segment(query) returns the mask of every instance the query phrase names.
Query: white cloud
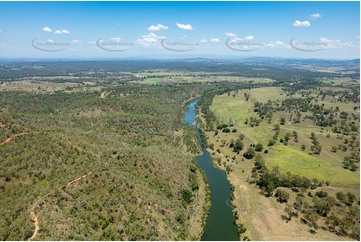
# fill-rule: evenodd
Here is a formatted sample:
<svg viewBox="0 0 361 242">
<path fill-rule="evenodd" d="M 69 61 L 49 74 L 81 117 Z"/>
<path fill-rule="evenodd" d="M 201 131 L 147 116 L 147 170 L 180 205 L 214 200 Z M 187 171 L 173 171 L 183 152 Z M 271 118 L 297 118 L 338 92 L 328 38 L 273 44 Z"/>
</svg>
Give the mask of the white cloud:
<svg viewBox="0 0 361 242">
<path fill-rule="evenodd" d="M 321 18 L 322 17 L 321 14 L 317 13 L 310 15 L 310 18 L 313 19 Z"/>
<path fill-rule="evenodd" d="M 189 24 L 181 24 L 177 22 L 176 25 L 177 23 L 178 28 L 185 30 L 192 30 L 192 26 Z"/>
<path fill-rule="evenodd" d="M 159 24 L 149 26 L 148 29 L 150 31 L 157 31 L 164 30 L 168 29 L 168 26 L 163 25 L 158 23 Z"/>
<path fill-rule="evenodd" d="M 95 44 L 97 42 L 95 41 L 88 41 L 88 44 Z"/>
<path fill-rule="evenodd" d="M 207 43 L 209 41 L 207 39 L 203 39 L 199 41 L 202 43 Z"/>
<path fill-rule="evenodd" d="M 57 30 L 53 33 L 56 34 L 69 34 L 71 33 L 67 30 Z"/>
<path fill-rule="evenodd" d="M 279 40 L 274 41 L 270 42 L 269 42 L 265 44 L 265 46 L 272 49 L 276 49 L 287 48 L 288 46 L 283 42 Z"/>
<path fill-rule="evenodd" d="M 236 37 L 237 35 L 231 32 L 227 33 L 223 33 L 227 36 L 230 37 Z"/>
<path fill-rule="evenodd" d="M 52 29 L 48 27 L 44 27 L 42 30 L 45 32 L 52 32 Z"/>
<path fill-rule="evenodd" d="M 51 39 L 49 39 L 45 42 L 50 43 L 56 43 Z"/>
<path fill-rule="evenodd" d="M 231 38 L 230 42 L 233 43 L 235 43 L 242 40 L 242 39 L 238 37 L 233 37 L 235 38 Z"/>
<path fill-rule="evenodd" d="M 244 40 L 253 40 L 254 38 L 255 37 L 251 35 L 247 35 L 249 36 L 244 37 Z"/>
<path fill-rule="evenodd" d="M 336 39 L 337 40 L 328 39 L 327 37 L 323 37 L 321 38 L 320 39 L 320 43 L 321 43 L 323 48 L 326 49 L 339 49 L 345 47 L 356 47 L 356 45 L 352 42 L 341 42 L 343 41 Z"/>
<path fill-rule="evenodd" d="M 148 47 L 155 46 L 159 47 L 159 44 L 161 40 L 165 38 L 166 37 L 160 36 L 159 36 L 153 33 L 149 33 L 148 35 L 144 35 L 140 37 L 137 41 L 138 44 L 145 46 L 143 47 Z"/>
<path fill-rule="evenodd" d="M 114 37 L 110 39 L 113 41 L 118 42 L 122 41 L 121 40 L 121 38 L 119 37 Z"/>
<path fill-rule="evenodd" d="M 73 42 L 71 43 L 76 44 L 81 43 L 81 41 L 79 40 L 75 40 L 77 39 L 71 41 Z"/>
<path fill-rule="evenodd" d="M 295 23 L 294 21 L 293 26 L 298 27 L 307 27 L 311 26 L 311 25 L 309 21 L 303 21 L 295 20 Z"/>
<path fill-rule="evenodd" d="M 210 42 L 217 43 L 221 41 L 217 38 L 212 38 L 211 37 Z"/>
<path fill-rule="evenodd" d="M 355 47 L 355 44 L 352 42 L 345 42 L 344 45 L 346 47 Z"/>
</svg>

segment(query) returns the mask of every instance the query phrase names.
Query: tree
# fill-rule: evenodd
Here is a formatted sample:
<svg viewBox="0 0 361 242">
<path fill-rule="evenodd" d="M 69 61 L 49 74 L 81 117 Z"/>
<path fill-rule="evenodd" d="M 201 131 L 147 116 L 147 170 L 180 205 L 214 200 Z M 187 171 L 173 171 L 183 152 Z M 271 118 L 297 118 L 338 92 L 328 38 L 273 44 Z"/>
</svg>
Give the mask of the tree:
<svg viewBox="0 0 361 242">
<path fill-rule="evenodd" d="M 242 143 L 241 139 L 237 139 L 235 144 L 234 145 L 233 150 L 234 152 L 238 152 L 242 150 L 243 150 L 244 146 L 243 141 Z"/>
<path fill-rule="evenodd" d="M 192 200 L 192 192 L 188 189 L 184 189 L 181 191 L 181 195 L 184 202 L 186 202 L 186 204 L 189 204 Z"/>
<path fill-rule="evenodd" d="M 318 191 L 314 194 L 320 198 L 327 197 L 328 195 L 328 193 L 324 191 L 320 190 L 322 191 Z"/>
<path fill-rule="evenodd" d="M 305 151 L 306 147 L 307 146 L 303 144 L 301 147 L 301 150 L 304 151 Z"/>
<path fill-rule="evenodd" d="M 315 137 L 315 133 L 313 132 L 311 132 L 311 139 L 314 139 Z"/>
<path fill-rule="evenodd" d="M 316 213 L 312 210 L 305 210 L 304 213 L 304 218 L 302 220 L 305 222 L 311 227 L 315 230 L 318 228 L 318 224 L 317 223 L 318 217 L 317 213 Z"/>
<path fill-rule="evenodd" d="M 275 144 L 275 140 L 274 139 L 270 139 L 268 142 L 268 146 L 273 146 Z"/>
<path fill-rule="evenodd" d="M 316 210 L 316 212 L 322 216 L 326 217 L 329 212 L 334 205 L 335 205 L 336 201 L 334 197 L 329 196 L 327 197 L 321 198 L 315 197 L 313 198 L 314 206 Z"/>
<path fill-rule="evenodd" d="M 280 202 L 281 203 L 285 203 L 283 202 L 287 203 L 289 199 L 289 193 L 286 192 L 286 191 L 279 189 L 277 189 L 275 193 L 275 195 L 278 199 L 276 200 Z"/>
<path fill-rule="evenodd" d="M 239 137 L 242 141 L 243 140 L 245 136 L 244 134 L 240 134 Z"/>
<path fill-rule="evenodd" d="M 228 128 L 225 128 L 221 131 L 225 133 L 230 133 L 232 131 Z"/>
<path fill-rule="evenodd" d="M 347 198 L 345 194 L 342 192 L 337 192 L 336 195 L 336 197 L 340 202 L 345 203 L 347 202 Z"/>
<path fill-rule="evenodd" d="M 271 196 L 273 192 L 273 190 L 277 188 L 279 184 L 279 180 L 277 176 L 275 174 L 267 172 L 257 181 L 257 185 L 265 192 L 266 192 L 268 196 Z"/>
<path fill-rule="evenodd" d="M 265 164 L 263 159 L 261 155 L 259 154 L 257 154 L 255 160 L 256 160 L 255 162 L 255 166 L 257 170 L 261 170 L 261 169 L 265 168 Z"/>
<path fill-rule="evenodd" d="M 353 194 L 349 192 L 346 194 L 347 199 L 346 201 L 346 205 L 351 206 L 354 202 L 356 200 L 356 196 Z"/>
<path fill-rule="evenodd" d="M 292 208 L 292 207 L 287 204 L 284 210 L 287 216 L 287 218 L 286 216 L 287 221 L 291 221 L 292 217 L 296 215 L 295 214 Z"/>
<path fill-rule="evenodd" d="M 245 233 L 247 230 L 247 229 L 242 223 L 238 225 L 238 233 L 241 234 Z"/>
<path fill-rule="evenodd" d="M 250 159 L 254 158 L 255 154 L 255 150 L 251 147 L 247 149 L 247 150 L 243 155 L 246 159 Z"/>
<path fill-rule="evenodd" d="M 296 200 L 293 204 L 293 205 L 297 212 L 300 211 L 301 211 L 302 208 L 304 203 L 304 197 L 300 196 L 298 196 L 297 195 Z"/>
<path fill-rule="evenodd" d="M 285 125 L 286 119 L 283 117 L 281 117 L 280 122 L 281 125 Z"/>
<path fill-rule="evenodd" d="M 255 151 L 259 152 L 263 150 L 263 145 L 260 143 L 258 143 L 255 147 Z"/>
</svg>

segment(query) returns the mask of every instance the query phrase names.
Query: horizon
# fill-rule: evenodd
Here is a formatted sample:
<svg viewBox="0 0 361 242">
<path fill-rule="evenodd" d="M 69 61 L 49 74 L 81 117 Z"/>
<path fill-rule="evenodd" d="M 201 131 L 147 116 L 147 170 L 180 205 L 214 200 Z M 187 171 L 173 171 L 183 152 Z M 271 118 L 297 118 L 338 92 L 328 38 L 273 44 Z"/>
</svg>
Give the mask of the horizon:
<svg viewBox="0 0 361 242">
<path fill-rule="evenodd" d="M 122 59 L 126 58 L 159 59 L 210 58 L 251 58 L 258 57 L 263 58 L 316 59 L 338 59 L 347 60 L 360 58 L 360 49 L 359 34 L 360 2 L 160 2 L 0 2 L 0 59 Z M 183 10 L 187 12 L 187 16 L 182 15 Z"/>
<path fill-rule="evenodd" d="M 214 61 L 217 60 L 232 61 L 236 61 L 252 59 L 262 59 L 285 60 L 293 60 L 308 61 L 312 60 L 321 61 L 353 61 L 357 60 L 360 61 L 360 58 L 343 58 L 345 59 L 337 58 L 319 58 L 313 57 L 315 58 L 295 57 L 283 57 L 261 56 L 253 56 L 241 57 L 227 56 L 207 57 L 203 56 L 189 57 L 181 57 L 177 58 L 171 57 L 158 57 L 160 58 L 153 57 L 149 57 L 135 56 L 133 57 L 96 57 L 92 58 L 88 57 L 79 57 L 73 58 L 69 57 L 55 58 L 44 57 L 34 58 L 30 57 L 20 58 L 22 57 L 16 58 L 8 58 L 4 57 L 4 58 L 0 57 L 0 61 L 54 61 L 52 62 L 61 61 L 153 61 L 151 60 L 158 61 L 166 60 L 175 61 L 201 59 Z"/>
</svg>

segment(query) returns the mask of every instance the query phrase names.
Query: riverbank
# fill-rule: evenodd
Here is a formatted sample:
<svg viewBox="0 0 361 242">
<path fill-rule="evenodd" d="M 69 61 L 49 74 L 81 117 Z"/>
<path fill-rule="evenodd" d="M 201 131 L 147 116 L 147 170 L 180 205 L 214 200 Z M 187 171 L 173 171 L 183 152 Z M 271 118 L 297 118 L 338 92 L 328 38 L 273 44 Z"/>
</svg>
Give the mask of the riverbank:
<svg viewBox="0 0 361 242">
<path fill-rule="evenodd" d="M 226 202 L 231 196 L 231 186 L 224 171 L 215 168 L 212 163 L 210 154 L 203 145 L 201 134 L 199 129 L 194 124 L 196 120 L 196 110 L 195 106 L 199 99 L 187 103 L 188 109 L 185 113 L 184 118 L 185 124 L 190 126 L 196 130 L 198 138 L 202 151 L 202 155 L 196 157 L 196 162 L 201 168 L 206 176 L 211 193 L 211 205 L 205 228 L 204 234 L 201 239 L 204 240 L 239 240 L 237 229 L 233 215 L 232 208 L 227 205 Z"/>
</svg>

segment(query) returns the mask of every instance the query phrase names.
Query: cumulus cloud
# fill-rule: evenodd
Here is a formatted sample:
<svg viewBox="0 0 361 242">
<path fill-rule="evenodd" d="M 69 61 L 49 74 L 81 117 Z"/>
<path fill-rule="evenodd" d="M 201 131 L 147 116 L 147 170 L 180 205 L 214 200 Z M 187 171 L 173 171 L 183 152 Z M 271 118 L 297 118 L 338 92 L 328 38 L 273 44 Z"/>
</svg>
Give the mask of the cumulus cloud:
<svg viewBox="0 0 361 242">
<path fill-rule="evenodd" d="M 168 26 L 163 25 L 158 23 L 159 24 L 149 26 L 148 29 L 150 31 L 157 31 L 164 30 L 168 29 Z"/>
<path fill-rule="evenodd" d="M 311 14 L 310 17 L 312 19 L 317 19 L 322 17 L 321 14 L 317 13 L 313 14 Z"/>
<path fill-rule="evenodd" d="M 52 32 L 52 29 L 48 27 L 44 27 L 42 30 L 45 32 Z"/>
<path fill-rule="evenodd" d="M 182 24 L 177 22 L 176 24 L 178 27 L 179 28 L 185 30 L 192 30 L 192 26 L 189 24 Z"/>
<path fill-rule="evenodd" d="M 210 42 L 217 43 L 221 41 L 217 38 L 212 38 L 211 37 Z"/>
<path fill-rule="evenodd" d="M 311 25 L 309 21 L 303 21 L 295 20 L 295 23 L 294 21 L 293 26 L 298 27 L 307 27 L 311 26 Z"/>
<path fill-rule="evenodd" d="M 53 33 L 56 34 L 70 34 L 70 32 L 69 31 L 64 29 L 65 30 L 57 30 Z"/>
<path fill-rule="evenodd" d="M 228 37 L 236 37 L 237 35 L 231 32 L 227 33 L 223 33 Z"/>
<path fill-rule="evenodd" d="M 159 46 L 160 41 L 166 37 L 163 36 L 159 36 L 153 33 L 149 33 L 148 35 L 144 35 L 140 37 L 136 42 L 145 47 L 154 47 Z"/>
<path fill-rule="evenodd" d="M 230 42 L 233 43 L 235 43 L 241 41 L 242 39 L 238 37 L 235 37 L 231 38 Z"/>
<path fill-rule="evenodd" d="M 81 41 L 76 39 L 71 41 L 73 42 L 71 43 L 76 44 L 81 43 Z"/>
<path fill-rule="evenodd" d="M 249 36 L 244 37 L 244 40 L 253 40 L 254 38 L 255 37 L 251 35 L 247 35 Z"/>
<path fill-rule="evenodd" d="M 209 41 L 207 39 L 203 39 L 199 41 L 202 43 L 207 43 Z"/>
</svg>

